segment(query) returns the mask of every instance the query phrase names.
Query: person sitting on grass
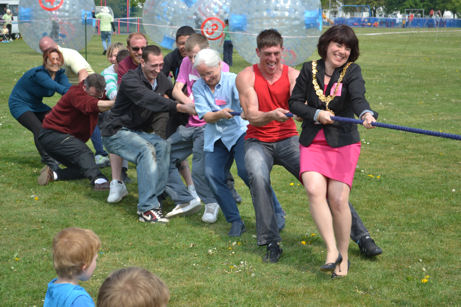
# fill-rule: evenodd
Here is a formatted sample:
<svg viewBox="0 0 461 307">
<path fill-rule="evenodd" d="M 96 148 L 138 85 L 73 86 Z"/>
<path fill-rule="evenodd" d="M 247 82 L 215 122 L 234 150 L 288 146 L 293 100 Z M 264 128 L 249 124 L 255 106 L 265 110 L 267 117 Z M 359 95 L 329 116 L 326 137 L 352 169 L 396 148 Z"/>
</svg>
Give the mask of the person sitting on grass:
<svg viewBox="0 0 461 307">
<path fill-rule="evenodd" d="M 163 307 L 167 306 L 170 296 L 168 288 L 162 280 L 152 273 L 142 268 L 136 267 L 130 267 L 117 270 L 109 275 L 100 287 L 97 302 L 97 307 L 110 307 L 114 306 L 135 307 L 142 307 L 146 306 L 153 307 Z"/>
<path fill-rule="evenodd" d="M 96 164 L 93 153 L 86 144 L 97 123 L 99 112 L 103 112 L 109 110 L 114 104 L 114 100 L 101 100 L 105 98 L 104 92 L 105 84 L 104 77 L 98 74 L 92 74 L 79 84 L 71 87 L 68 92 L 64 95 L 47 115 L 44 120 L 38 138 L 39 143 L 51 157 L 59 161 L 67 167 L 66 169 L 59 169 L 52 170 L 49 166 L 45 166 L 42 170 L 38 180 L 39 185 L 47 185 L 50 181 L 57 180 L 69 180 L 85 178 L 89 179 L 95 190 L 109 190 L 109 183 Z"/>
<path fill-rule="evenodd" d="M 57 234 L 53 240 L 53 262 L 57 277 L 49 282 L 44 302 L 44 307 L 65 306 L 94 306 L 93 300 L 83 287 L 79 286 L 79 281 L 86 281 L 90 279 L 95 269 L 101 242 L 98 236 L 92 230 L 77 228 L 66 228 Z"/>
</svg>

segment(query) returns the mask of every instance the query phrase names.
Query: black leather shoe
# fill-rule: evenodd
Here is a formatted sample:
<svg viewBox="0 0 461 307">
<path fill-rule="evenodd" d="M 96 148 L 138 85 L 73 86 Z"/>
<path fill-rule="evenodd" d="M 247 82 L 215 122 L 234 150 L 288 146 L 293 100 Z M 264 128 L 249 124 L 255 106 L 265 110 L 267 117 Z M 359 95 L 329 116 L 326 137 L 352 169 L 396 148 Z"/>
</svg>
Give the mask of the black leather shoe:
<svg viewBox="0 0 461 307">
<path fill-rule="evenodd" d="M 337 265 L 341 263 L 343 259 L 341 254 L 339 253 L 337 258 L 335 262 L 333 263 L 327 263 L 323 265 L 320 267 L 320 271 L 329 272 L 330 272 L 334 271 Z"/>
<path fill-rule="evenodd" d="M 265 257 L 263 259 L 264 263 L 265 262 L 277 263 L 281 256 L 283 251 L 280 247 L 279 243 L 274 241 L 275 242 L 271 242 L 267 245 L 267 249 Z"/>
<path fill-rule="evenodd" d="M 241 236 L 242 233 L 246 231 L 244 223 L 240 220 L 241 221 L 236 221 L 232 222 L 232 225 L 228 235 L 232 237 L 237 237 Z"/>
<path fill-rule="evenodd" d="M 364 256 L 369 257 L 373 257 L 381 254 L 382 253 L 382 249 L 376 245 L 374 241 L 369 235 L 365 235 L 359 239 L 358 244 L 360 251 Z"/>
</svg>

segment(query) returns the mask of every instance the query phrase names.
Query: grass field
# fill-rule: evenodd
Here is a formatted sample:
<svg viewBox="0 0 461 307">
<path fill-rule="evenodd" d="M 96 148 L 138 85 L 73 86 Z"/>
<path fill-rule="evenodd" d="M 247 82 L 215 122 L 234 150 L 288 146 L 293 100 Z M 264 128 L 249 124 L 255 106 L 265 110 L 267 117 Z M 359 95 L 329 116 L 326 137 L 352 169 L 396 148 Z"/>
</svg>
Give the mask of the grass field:
<svg viewBox="0 0 461 307">
<path fill-rule="evenodd" d="M 199 214 L 189 217 L 172 219 L 168 225 L 149 225 L 136 222 L 137 180 L 128 185 L 129 196 L 117 205 L 106 204 L 107 193 L 93 191 L 86 180 L 52 183 L 47 186 L 38 186 L 36 180 L 42 166 L 30 133 L 10 115 L 7 101 L 14 84 L 26 70 L 41 64 L 41 57 L 21 40 L 0 46 L 0 183 L 2 193 L 0 204 L 0 306 L 42 306 L 48 281 L 55 277 L 51 253 L 52 238 L 62 228 L 74 226 L 94 229 L 103 243 L 94 277 L 82 284 L 95 300 L 100 284 L 111 271 L 126 266 L 141 266 L 157 274 L 168 284 L 171 294 L 170 306 L 311 306 L 326 305 L 362 306 L 401 305 L 410 306 L 459 305 L 461 301 L 460 281 L 461 183 L 461 153 L 459 141 L 419 135 L 379 128 L 366 131 L 361 127 L 362 150 L 350 198 L 374 238 L 385 252 L 374 260 L 362 258 L 355 243 L 350 244 L 351 267 L 347 278 L 333 281 L 318 270 L 325 257 L 325 249 L 309 214 L 307 197 L 302 187 L 283 168 L 275 167 L 272 176 L 273 186 L 287 214 L 287 224 L 281 235 L 284 253 L 278 264 L 265 264 L 261 260 L 266 248 L 256 246 L 254 213 L 249 192 L 240 179 L 235 182 L 243 200 L 239 208 L 248 230 L 241 238 L 231 240 L 226 235 L 229 227 L 221 213 L 216 224 L 208 225 L 201 222 Z M 382 29 L 357 29 L 360 41 L 361 55 L 358 61 L 363 71 L 369 103 L 380 113 L 379 121 L 461 135 L 461 30 L 435 31 L 391 33 Z M 100 39 L 94 36 L 88 48 L 88 60 L 98 73 L 108 65 L 101 53 Z M 234 53 L 235 61 L 232 71 L 238 72 L 247 64 Z M 59 99 L 58 95 L 46 100 L 51 106 Z M 136 178 L 135 167 L 130 167 L 129 176 Z M 116 41 L 124 41 L 126 36 L 115 36 Z M 110 177 L 110 169 L 106 168 L 103 172 Z M 368 35 L 383 31 L 385 35 Z"/>
</svg>

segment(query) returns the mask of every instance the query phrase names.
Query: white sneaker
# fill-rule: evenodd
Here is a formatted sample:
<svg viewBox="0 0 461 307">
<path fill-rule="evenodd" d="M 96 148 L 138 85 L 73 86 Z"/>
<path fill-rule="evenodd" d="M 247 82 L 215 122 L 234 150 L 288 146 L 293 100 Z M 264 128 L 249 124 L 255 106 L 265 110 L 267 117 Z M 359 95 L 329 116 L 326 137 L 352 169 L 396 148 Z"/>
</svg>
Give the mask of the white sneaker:
<svg viewBox="0 0 461 307">
<path fill-rule="evenodd" d="M 215 223 L 217 220 L 217 218 L 219 210 L 219 205 L 216 203 L 208 203 L 210 204 L 205 204 L 205 209 L 204 213 L 202 217 L 202 221 L 208 223 Z"/>
<path fill-rule="evenodd" d="M 167 214 L 166 213 L 166 218 L 170 218 L 178 216 L 186 215 L 190 215 L 195 213 L 201 210 L 201 206 L 200 199 L 198 202 L 196 199 L 192 199 L 189 203 L 178 204 L 172 211 Z"/>
<path fill-rule="evenodd" d="M 103 168 L 101 167 L 106 167 L 110 165 L 110 162 L 109 157 L 101 155 L 95 155 L 95 162 L 98 167 Z"/>
<path fill-rule="evenodd" d="M 188 190 L 192 197 L 194 197 L 194 199 L 200 202 L 201 200 L 196 191 L 195 186 L 191 185 L 192 186 L 188 186 Z"/>
<path fill-rule="evenodd" d="M 117 203 L 122 200 L 122 198 L 129 194 L 126 187 L 124 183 L 117 180 L 112 180 L 110 183 L 110 191 L 107 200 L 108 203 Z"/>
<path fill-rule="evenodd" d="M 154 223 L 168 223 L 169 221 L 168 219 L 163 216 L 162 210 L 160 208 L 156 209 L 152 209 L 145 212 L 143 212 L 137 211 L 138 216 L 138 220 L 141 222 Z"/>
</svg>

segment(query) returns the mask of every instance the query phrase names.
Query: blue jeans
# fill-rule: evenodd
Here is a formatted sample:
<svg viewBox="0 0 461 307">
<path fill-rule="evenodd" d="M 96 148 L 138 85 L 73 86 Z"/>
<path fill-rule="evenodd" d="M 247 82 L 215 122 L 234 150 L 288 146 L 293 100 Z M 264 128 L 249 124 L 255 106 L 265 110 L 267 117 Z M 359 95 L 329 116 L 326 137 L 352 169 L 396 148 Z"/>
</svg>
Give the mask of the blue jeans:
<svg viewBox="0 0 461 307">
<path fill-rule="evenodd" d="M 92 136 L 91 134 L 91 139 L 93 146 L 95 150 L 95 155 L 100 155 L 107 156 L 107 152 L 104 150 L 103 146 L 102 139 L 99 127 L 100 126 L 96 126 L 94 130 Z"/>
<path fill-rule="evenodd" d="M 239 176 L 245 183 L 248 187 L 248 178 L 244 160 L 244 138 L 245 134 L 243 134 L 229 152 L 220 139 L 214 143 L 214 152 L 205 152 L 205 174 L 216 199 L 228 223 L 242 220 L 236 203 L 229 188 L 228 188 L 226 183 L 228 174 L 234 160 L 235 160 Z"/>
<path fill-rule="evenodd" d="M 228 40 L 225 40 L 223 46 L 223 61 L 229 65 L 230 66 L 234 65 L 233 64 L 232 58 L 233 50 L 233 46 L 232 41 Z"/>
<path fill-rule="evenodd" d="M 191 127 L 179 126 L 176 132 L 170 136 L 167 140 L 171 147 L 169 174 L 166 190 L 168 194 L 176 204 L 181 203 L 186 203 L 193 199 L 193 198 L 184 184 L 178 172 L 177 163 L 182 161 L 192 154 L 192 178 L 197 192 L 202 201 L 206 204 L 211 203 L 216 203 L 216 200 L 211 190 L 207 179 L 205 175 L 204 146 L 204 127 Z"/>
<path fill-rule="evenodd" d="M 100 31 L 101 35 L 102 45 L 104 50 L 107 50 L 108 46 L 110 46 L 111 42 L 111 36 L 112 32 L 110 31 Z"/>
<path fill-rule="evenodd" d="M 294 136 L 278 142 L 262 142 L 256 139 L 247 139 L 245 142 L 245 163 L 247 168 L 250 186 L 250 191 L 252 196 L 255 213 L 258 245 L 265 245 L 273 241 L 281 241 L 274 214 L 278 212 L 272 209 L 274 205 L 272 203 L 271 190 L 270 173 L 274 164 L 283 166 L 299 180 L 299 145 L 298 136 Z M 369 234 L 363 223 L 355 210 L 349 202 L 352 217 L 351 238 L 356 242 L 363 236 Z"/>
<path fill-rule="evenodd" d="M 139 131 L 133 131 L 126 128 L 122 128 L 115 134 L 109 137 L 103 137 L 103 143 L 110 153 L 118 155 L 124 159 L 136 164 L 139 200 L 138 205 L 138 211 L 144 212 L 154 208 L 160 208 L 160 204 L 157 197 L 164 192 L 168 177 L 168 168 L 170 160 L 170 146 L 167 142 L 157 135 Z"/>
</svg>

